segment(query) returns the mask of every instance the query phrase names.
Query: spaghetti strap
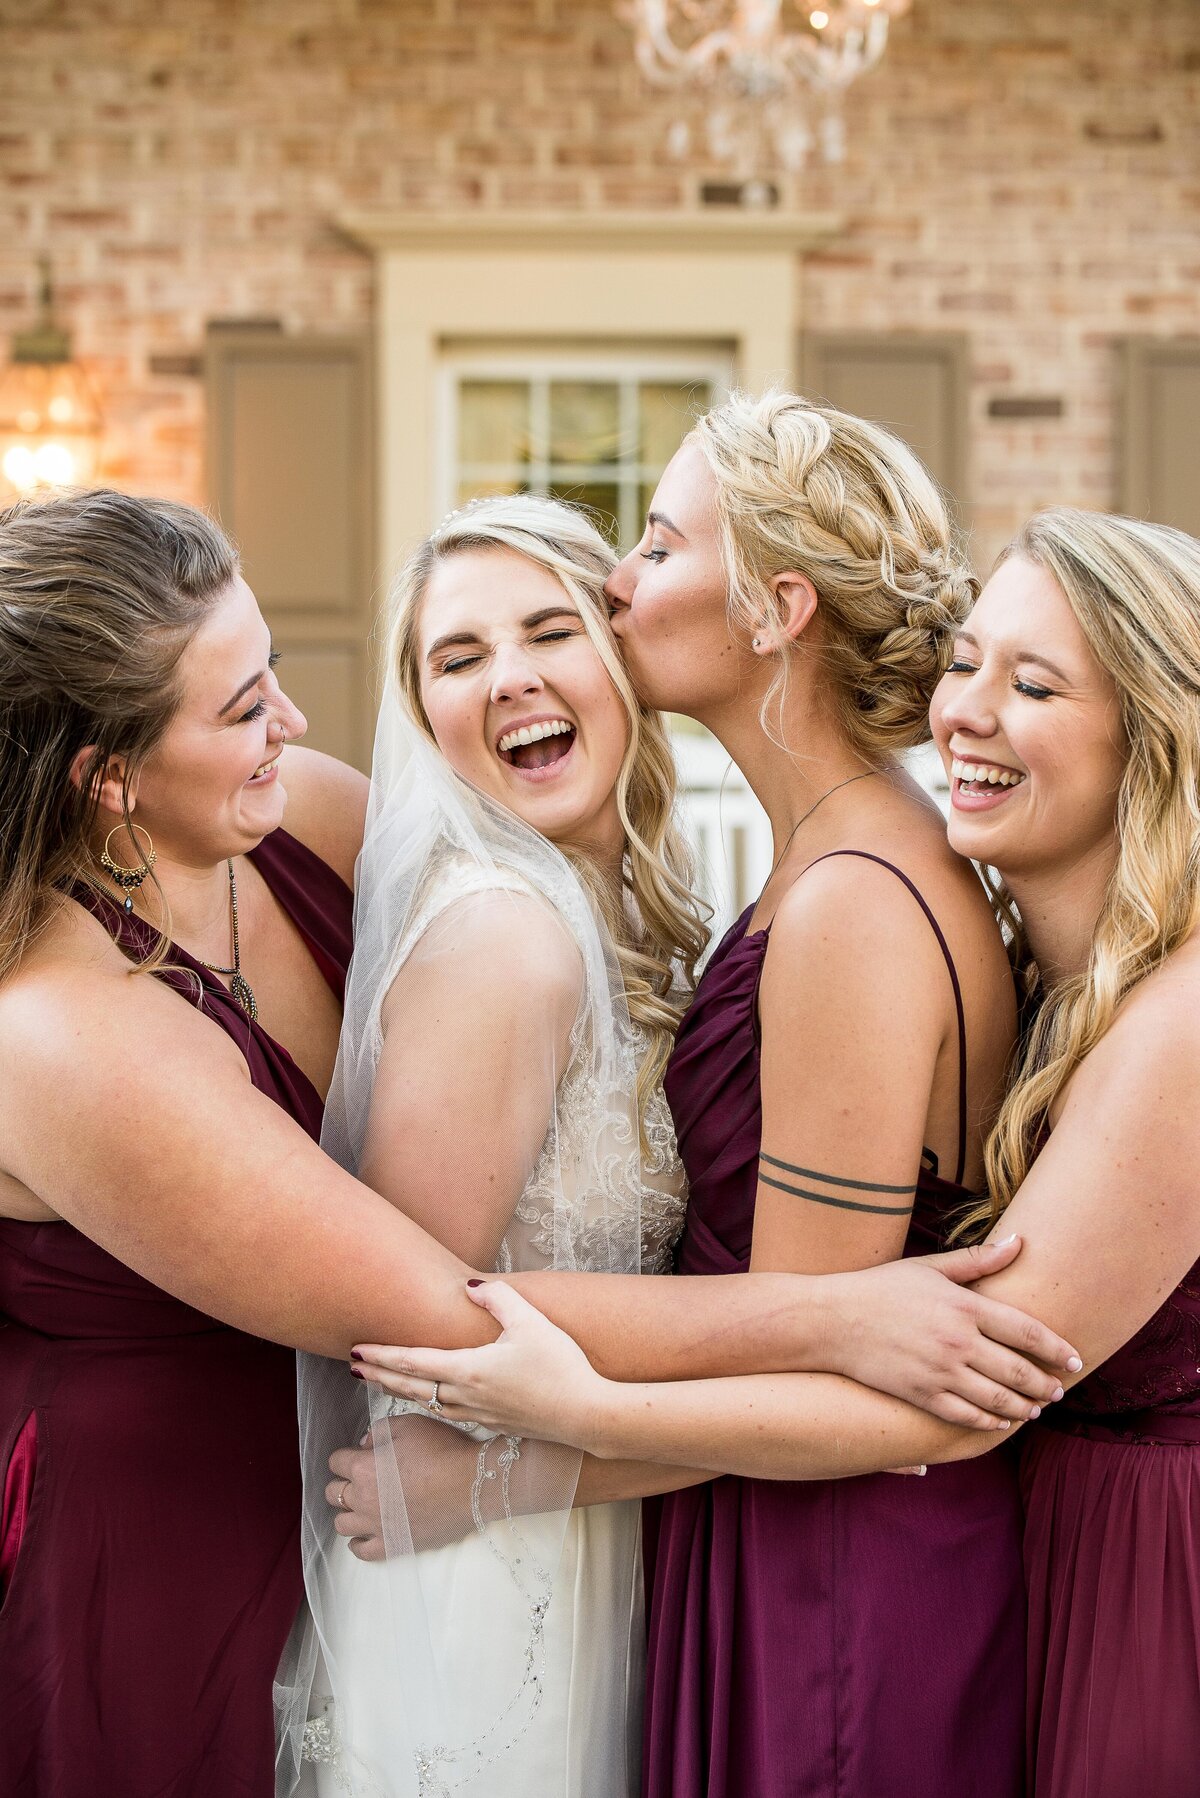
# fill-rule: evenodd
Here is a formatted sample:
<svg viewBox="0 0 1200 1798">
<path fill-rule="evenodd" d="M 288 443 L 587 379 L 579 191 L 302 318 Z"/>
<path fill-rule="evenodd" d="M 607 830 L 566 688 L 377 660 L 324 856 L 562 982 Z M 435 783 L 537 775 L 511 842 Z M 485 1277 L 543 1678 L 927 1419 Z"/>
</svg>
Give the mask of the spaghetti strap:
<svg viewBox="0 0 1200 1798">
<path fill-rule="evenodd" d="M 855 849 L 830 851 L 816 859 L 807 866 L 812 867 L 822 861 L 840 856 L 853 856 L 871 861 L 889 870 L 905 885 L 922 910 L 937 940 L 950 976 L 956 1011 L 959 1049 L 958 1150 L 955 1184 L 961 1186 L 965 1169 L 967 1125 L 967 1050 L 964 1008 L 958 974 L 947 940 L 933 912 L 922 894 L 910 878 L 898 867 L 873 853 Z"/>
</svg>

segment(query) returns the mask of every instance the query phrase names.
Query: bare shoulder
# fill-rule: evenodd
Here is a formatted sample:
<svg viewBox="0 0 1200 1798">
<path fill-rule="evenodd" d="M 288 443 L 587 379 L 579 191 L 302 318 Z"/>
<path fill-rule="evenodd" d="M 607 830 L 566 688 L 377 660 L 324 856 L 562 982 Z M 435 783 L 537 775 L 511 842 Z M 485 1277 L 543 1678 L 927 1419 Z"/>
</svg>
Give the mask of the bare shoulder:
<svg viewBox="0 0 1200 1798">
<path fill-rule="evenodd" d="M 283 752 L 282 774 L 287 793 L 284 828 L 336 871 L 348 886 L 353 886 L 355 863 L 362 846 L 370 781 L 361 772 L 321 752 L 291 744 Z"/>
<path fill-rule="evenodd" d="M 137 970 L 84 908 L 67 904 L 21 966 L 0 987 L 0 1115 L 7 1111 L 14 1127 L 19 1127 L 22 1105 L 33 1096 L 58 1095 L 66 1114 L 90 1092 L 107 1104 L 118 1088 L 133 1094 L 141 1077 L 159 1068 L 163 1057 L 173 1067 L 189 1063 L 194 1080 L 198 1061 L 246 1069 L 245 1060 L 227 1034 L 154 974 Z"/>
<path fill-rule="evenodd" d="M 440 910 L 415 947 L 405 968 L 414 974 L 429 973 L 444 989 L 468 987 L 472 996 L 472 1010 L 476 1016 L 518 1009 L 574 1020 L 582 992 L 584 972 L 579 948 L 550 905 L 526 889 L 497 886 L 459 896 Z M 394 999 L 400 1004 L 395 985 L 383 1007 L 385 1029 Z"/>
<path fill-rule="evenodd" d="M 1200 1082 L 1200 935 L 1184 944 L 1125 998 L 1106 1033 L 1084 1059 L 1065 1091 L 1062 1109 L 1081 1103 L 1127 1110 L 1133 1108 L 1164 1123 L 1177 1116 L 1184 1128 L 1191 1128 L 1200 1147 L 1200 1109 L 1194 1102 Z"/>
<path fill-rule="evenodd" d="M 836 970 L 858 977 L 866 974 L 875 986 L 904 988 L 915 972 L 924 968 L 930 948 L 937 955 L 936 941 L 923 914 L 903 883 L 890 868 L 863 855 L 836 853 L 810 866 L 794 881 L 780 901 L 772 921 L 766 970 L 777 977 L 785 967 L 802 970 L 806 979 L 815 969 Z"/>
</svg>

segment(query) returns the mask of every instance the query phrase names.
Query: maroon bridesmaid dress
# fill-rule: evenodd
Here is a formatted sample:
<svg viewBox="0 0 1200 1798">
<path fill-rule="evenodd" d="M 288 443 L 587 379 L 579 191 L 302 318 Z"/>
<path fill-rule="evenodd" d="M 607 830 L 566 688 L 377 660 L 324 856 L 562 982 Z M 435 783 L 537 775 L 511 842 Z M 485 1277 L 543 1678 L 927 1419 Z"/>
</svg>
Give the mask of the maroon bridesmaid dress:
<svg viewBox="0 0 1200 1798">
<path fill-rule="evenodd" d="M 7 1798 L 270 1798 L 274 1790 L 273 1674 L 302 1595 L 295 1363 L 292 1351 L 228 1328 L 154 1287 L 65 1223 L 0 1221 L 0 1705 L 0 1792 Z M 340 1000 L 350 953 L 352 895 L 332 869 L 281 829 L 250 855 Z M 254 1083 L 317 1138 L 323 1102 L 297 1064 L 190 955 L 174 947 L 165 980 L 200 1005 L 243 1051 Z M 132 954 L 146 954 L 154 937 L 147 927 L 94 895 L 85 901 Z"/>
<path fill-rule="evenodd" d="M 1023 1434 L 1021 1476 L 1026 1509 L 1025 1553 L 1029 1601 L 1029 1772 L 1034 1798 L 1193 1798 L 1200 1789 L 1200 1262 L 1142 1330 Z"/>
<path fill-rule="evenodd" d="M 647 1798 L 1018 1798 L 1023 1789 L 1024 1613 L 1016 1459 L 1007 1448 L 973 1461 L 930 1468 L 925 1478 L 885 1474 L 834 1482 L 781 1483 L 729 1477 L 670 1495 L 648 1510 L 650 1618 L 644 1788 Z M 710 960 L 680 1034 L 665 1080 L 691 1193 L 677 1269 L 686 1274 L 743 1272 L 749 1265 L 761 1134 L 757 994 L 770 929 L 747 935 L 749 912 L 734 925 Z M 922 1166 L 906 1254 L 941 1248 L 947 1223 L 965 1203 L 961 1163 L 953 1182 Z M 922 897 L 900 871 L 883 862 L 910 889 L 941 944 L 959 1011 L 960 1082 L 965 1082 L 965 1035 L 957 975 L 944 938 Z M 960 1092 L 960 1142 L 965 1130 L 965 1084 Z"/>
</svg>

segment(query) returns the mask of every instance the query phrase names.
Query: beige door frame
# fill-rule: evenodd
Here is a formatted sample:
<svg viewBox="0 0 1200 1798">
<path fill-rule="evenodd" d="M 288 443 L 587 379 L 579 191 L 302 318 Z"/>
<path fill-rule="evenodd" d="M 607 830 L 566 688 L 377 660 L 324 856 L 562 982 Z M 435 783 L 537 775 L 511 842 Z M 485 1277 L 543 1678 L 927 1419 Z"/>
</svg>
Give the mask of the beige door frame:
<svg viewBox="0 0 1200 1798">
<path fill-rule="evenodd" d="M 440 367 L 445 349 L 484 341 L 491 346 L 537 344 L 677 345 L 689 341 L 730 345 L 737 379 L 752 389 L 776 382 L 790 386 L 800 303 L 800 255 L 839 232 L 842 222 L 832 215 L 702 214 L 433 215 L 427 214 L 346 215 L 340 228 L 377 256 L 377 338 L 381 560 L 390 569 L 434 521 L 436 481 L 432 458 Z"/>
</svg>

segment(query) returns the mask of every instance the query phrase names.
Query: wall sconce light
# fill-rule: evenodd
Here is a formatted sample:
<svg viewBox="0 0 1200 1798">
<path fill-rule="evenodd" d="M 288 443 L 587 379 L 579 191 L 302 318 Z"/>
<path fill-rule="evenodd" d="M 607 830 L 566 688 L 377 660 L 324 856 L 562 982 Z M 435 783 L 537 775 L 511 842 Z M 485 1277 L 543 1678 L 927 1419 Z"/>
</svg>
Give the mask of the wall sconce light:
<svg viewBox="0 0 1200 1798">
<path fill-rule="evenodd" d="M 97 478 L 103 422 L 100 409 L 87 377 L 71 357 L 71 338 L 54 319 L 50 265 L 41 261 L 38 323 L 32 330 L 14 335 L 9 365 L 0 372 L 0 475 L 8 489 L 22 496 L 44 489 L 89 485 Z"/>
</svg>

